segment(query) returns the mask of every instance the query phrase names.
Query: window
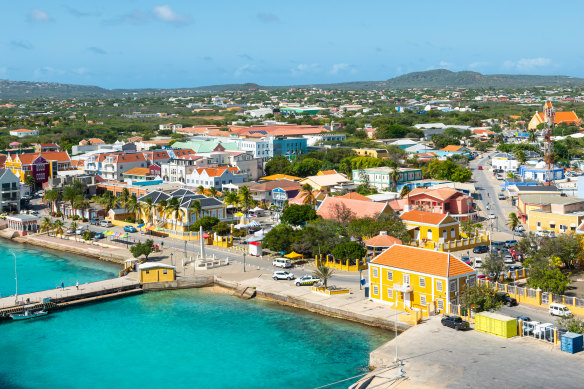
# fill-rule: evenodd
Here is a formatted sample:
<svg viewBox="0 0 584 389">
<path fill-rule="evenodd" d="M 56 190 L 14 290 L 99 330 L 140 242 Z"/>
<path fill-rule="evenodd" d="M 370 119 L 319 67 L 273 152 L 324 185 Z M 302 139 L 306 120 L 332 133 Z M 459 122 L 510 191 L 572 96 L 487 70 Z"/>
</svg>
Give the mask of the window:
<svg viewBox="0 0 584 389">
<path fill-rule="evenodd" d="M 387 273 L 387 280 L 389 281 L 393 281 L 393 272 L 389 271 Z"/>
<path fill-rule="evenodd" d="M 420 295 L 420 305 L 425 306 L 426 304 L 426 296 L 422 295 L 421 297 Z"/>
<path fill-rule="evenodd" d="M 437 301 L 436 299 L 436 305 L 438 310 L 442 310 L 444 309 L 444 305 L 443 300 L 438 299 Z"/>
<path fill-rule="evenodd" d="M 377 278 L 378 276 L 378 268 L 376 267 L 372 267 L 372 277 Z"/>
<path fill-rule="evenodd" d="M 164 269 L 163 272 L 163 274 L 167 274 L 167 269 Z"/>
<path fill-rule="evenodd" d="M 405 285 L 409 285 L 410 283 L 410 275 L 408 274 L 404 274 L 403 277 L 403 284 Z"/>
<path fill-rule="evenodd" d="M 424 277 L 420 277 L 419 281 L 419 285 L 421 288 L 425 288 L 425 279 Z"/>
<path fill-rule="evenodd" d="M 469 281 L 468 285 L 471 287 L 473 287 L 474 286 L 476 282 L 476 278 L 475 277 L 471 277 L 470 279 L 469 277 Z"/>
<path fill-rule="evenodd" d="M 393 289 L 388 289 L 387 292 L 387 296 L 389 299 L 393 299 Z"/>
<path fill-rule="evenodd" d="M 436 290 L 440 292 L 444 291 L 443 290 L 443 286 L 442 281 L 437 281 L 436 284 Z"/>
<path fill-rule="evenodd" d="M 537 223 L 537 227 L 540 228 L 541 228 L 541 222 L 538 221 Z"/>
<path fill-rule="evenodd" d="M 431 240 L 432 238 L 432 230 L 428 229 L 430 230 L 427 230 L 427 239 Z"/>
<path fill-rule="evenodd" d="M 146 270 L 146 274 L 149 274 L 149 270 Z"/>
<path fill-rule="evenodd" d="M 550 229 L 555 229 L 555 222 L 550 222 L 549 227 L 550 225 Z"/>
<path fill-rule="evenodd" d="M 456 280 L 452 280 L 451 282 L 450 280 L 449 287 L 451 292 L 456 291 L 457 287 L 456 289 L 457 284 Z"/>
<path fill-rule="evenodd" d="M 455 228 L 452 228 L 451 231 L 451 238 L 455 238 L 456 237 Z"/>
<path fill-rule="evenodd" d="M 379 293 L 379 287 L 376 285 L 374 285 L 373 288 L 373 295 L 378 295 Z"/>
</svg>

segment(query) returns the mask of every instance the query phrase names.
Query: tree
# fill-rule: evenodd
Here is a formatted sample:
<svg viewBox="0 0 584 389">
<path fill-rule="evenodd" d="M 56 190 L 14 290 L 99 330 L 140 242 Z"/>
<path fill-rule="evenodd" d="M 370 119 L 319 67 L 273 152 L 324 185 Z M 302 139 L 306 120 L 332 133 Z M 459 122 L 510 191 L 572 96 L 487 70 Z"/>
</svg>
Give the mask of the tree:
<svg viewBox="0 0 584 389">
<path fill-rule="evenodd" d="M 316 205 L 316 198 L 313 193 L 312 187 L 310 184 L 306 183 L 302 185 L 301 192 L 303 195 L 303 201 L 302 199 L 303 204 L 308 205 L 309 205 L 314 209 Z"/>
<path fill-rule="evenodd" d="M 124 208 L 125 206 L 126 208 L 126 204 L 130 197 L 130 194 L 128 189 L 124 187 L 119 197 L 120 202 Z"/>
<path fill-rule="evenodd" d="M 154 252 L 154 244 L 153 240 L 149 239 L 146 240 L 146 241 L 142 243 L 142 242 L 137 243 L 130 247 L 130 251 L 134 257 L 135 258 L 137 258 L 144 254 L 146 262 L 148 260 L 148 256 L 153 252 Z"/>
<path fill-rule="evenodd" d="M 269 175 L 280 174 L 286 174 L 291 166 L 291 162 L 286 157 L 282 156 L 278 156 L 269 160 L 265 165 L 265 174 L 269 176 Z"/>
<path fill-rule="evenodd" d="M 84 183 L 78 180 L 74 180 L 71 184 L 64 186 L 62 196 L 63 200 L 69 202 L 73 209 L 73 203 L 77 197 L 81 195 L 85 195 L 87 187 Z"/>
<path fill-rule="evenodd" d="M 115 197 L 112 192 L 108 191 L 107 191 L 100 197 L 94 197 L 93 200 L 104 206 L 106 214 L 112 209 L 116 208 L 118 203 L 118 198 Z"/>
<path fill-rule="evenodd" d="M 562 234 L 554 238 L 544 238 L 542 241 L 546 243 L 541 245 L 541 246 L 537 252 L 536 258 L 544 259 L 548 261 L 553 258 L 557 258 L 565 268 L 572 269 L 576 267 L 583 251 L 579 235 L 573 234 Z"/>
<path fill-rule="evenodd" d="M 323 162 L 319 160 L 314 158 L 305 158 L 300 161 L 293 163 L 288 170 L 289 170 L 290 174 L 297 176 L 304 177 L 315 175 L 321 170 Z"/>
<path fill-rule="evenodd" d="M 460 226 L 462 231 L 467 237 L 471 237 L 474 236 L 476 230 L 482 228 L 482 224 L 480 223 L 474 223 L 470 218 L 466 218 L 468 219 L 462 221 Z"/>
<path fill-rule="evenodd" d="M 404 185 L 401 190 L 399 195 L 400 199 L 403 199 L 404 197 L 408 196 L 411 191 L 411 190 L 408 185 Z"/>
<path fill-rule="evenodd" d="M 252 202 L 253 200 L 249 187 L 245 186 L 243 186 L 239 188 L 239 192 L 238 196 L 239 204 L 246 213 L 251 207 Z"/>
<path fill-rule="evenodd" d="M 231 230 L 230 227 L 230 226 L 223 222 L 219 222 L 213 226 L 212 229 L 217 235 L 224 236 L 229 234 Z"/>
<path fill-rule="evenodd" d="M 482 267 L 485 273 L 493 276 L 493 279 L 497 281 L 500 279 L 500 275 L 504 272 L 506 268 L 503 257 L 497 253 L 497 254 L 493 253 L 489 253 L 485 258 Z"/>
<path fill-rule="evenodd" d="M 539 288 L 544 291 L 556 294 L 563 294 L 571 283 L 569 275 L 563 274 L 561 270 L 541 261 L 536 261 L 531 267 L 529 277 L 526 284 L 533 288 Z"/>
<path fill-rule="evenodd" d="M 197 194 L 204 194 L 205 189 L 203 185 L 199 185 L 197 188 Z"/>
<path fill-rule="evenodd" d="M 300 235 L 300 231 L 297 231 L 287 224 L 279 224 L 270 230 L 264 237 L 262 241 L 262 246 L 276 252 L 286 252 L 290 251 L 291 245 L 296 241 L 298 236 Z"/>
<path fill-rule="evenodd" d="M 202 206 L 200 201 L 198 200 L 193 200 L 189 205 L 187 215 L 189 221 L 190 223 L 190 214 L 191 212 L 195 213 L 196 217 L 196 222 L 199 219 L 202 211 Z"/>
<path fill-rule="evenodd" d="M 42 222 L 41 223 L 40 228 L 41 232 L 47 232 L 47 234 L 49 234 L 53 228 L 53 224 L 52 220 L 48 217 L 44 217 Z"/>
<path fill-rule="evenodd" d="M 146 218 L 146 222 L 151 224 L 152 223 L 153 209 L 152 210 L 153 204 L 153 198 L 151 197 L 146 197 L 143 201 L 143 203 L 141 207 L 141 211 L 142 213 L 145 217 Z"/>
<path fill-rule="evenodd" d="M 33 176 L 31 175 L 26 175 L 25 178 L 25 185 L 27 185 L 33 190 L 34 190 L 36 183 L 36 182 Z"/>
<path fill-rule="evenodd" d="M 519 226 L 520 222 L 519 218 L 518 218 L 517 214 L 512 212 L 508 216 L 508 220 L 507 224 L 512 231 L 514 237 L 515 231 L 515 229 Z"/>
<path fill-rule="evenodd" d="M 177 197 L 172 197 L 168 202 L 165 211 L 165 213 L 171 217 L 173 221 L 173 228 L 176 232 L 176 228 L 178 221 L 184 213 L 180 206 L 180 202 Z"/>
<path fill-rule="evenodd" d="M 44 198 L 44 200 L 48 202 L 50 204 L 50 208 L 52 211 L 52 206 L 53 204 L 57 204 L 61 197 L 61 193 L 59 191 L 52 189 L 54 190 L 49 190 L 45 191 Z M 55 208 L 55 209 L 59 210 L 56 208 Z"/>
<path fill-rule="evenodd" d="M 53 227 L 55 232 L 55 236 L 59 236 L 60 234 L 61 238 L 62 238 L 64 231 L 64 223 L 60 220 L 55 220 L 53 224 Z"/>
<path fill-rule="evenodd" d="M 572 316 L 573 317 L 563 317 L 558 319 L 557 322 L 559 328 L 565 329 L 570 332 L 581 334 L 584 334 L 584 321 L 576 317 Z"/>
<path fill-rule="evenodd" d="M 316 212 L 311 206 L 307 205 L 300 205 L 292 204 L 282 212 L 281 221 L 287 223 L 294 225 L 302 225 L 311 220 L 313 220 L 317 218 Z"/>
<path fill-rule="evenodd" d="M 211 196 L 211 197 L 215 198 L 217 196 L 218 192 L 218 191 L 213 185 L 210 189 L 209 187 L 209 193 Z"/>
<path fill-rule="evenodd" d="M 139 219 L 140 211 L 141 208 L 139 203 L 135 194 L 132 194 L 126 201 L 124 205 L 127 213 L 133 213 L 135 217 L 135 219 Z"/>
<path fill-rule="evenodd" d="M 216 226 L 219 222 L 219 219 L 215 217 L 209 216 L 204 216 L 196 221 L 190 228 L 191 231 L 199 231 L 201 226 L 202 226 L 204 231 L 211 231 L 215 225 Z"/>
<path fill-rule="evenodd" d="M 89 200 L 83 195 L 77 195 L 73 201 L 73 209 L 79 209 L 82 211 L 82 215 L 85 215 L 84 210 L 88 208 L 89 208 L 90 204 Z"/>
<path fill-rule="evenodd" d="M 437 159 L 433 159 L 424 170 L 424 175 L 435 179 L 446 180 L 450 180 L 458 182 L 465 182 L 469 180 L 472 176 L 472 172 L 467 168 L 462 168 L 454 162 L 450 160 L 441 161 Z"/>
<path fill-rule="evenodd" d="M 334 247 L 332 251 L 333 256 L 338 259 L 347 259 L 352 261 L 357 260 L 363 258 L 366 254 L 366 250 L 361 244 L 351 241 L 343 242 Z"/>
<path fill-rule="evenodd" d="M 475 312 L 479 312 L 491 310 L 497 310 L 502 306 L 502 301 L 497 296 L 497 291 L 491 287 L 486 285 L 477 285 L 465 288 L 461 295 L 462 301 L 462 305 L 471 309 Z"/>
<path fill-rule="evenodd" d="M 72 221 L 74 222 L 71 222 L 69 227 L 74 233 L 74 238 L 76 241 L 76 236 L 77 232 L 76 232 L 78 227 L 78 223 L 76 221 Z"/>
<path fill-rule="evenodd" d="M 226 206 L 233 205 L 237 205 L 238 201 L 238 197 L 237 193 L 233 191 L 226 192 L 223 198 L 223 201 Z"/>
<path fill-rule="evenodd" d="M 321 265 L 316 268 L 316 270 L 314 270 L 312 275 L 317 278 L 321 279 L 324 285 L 325 289 L 328 287 L 328 281 L 332 276 L 334 273 L 334 269 L 329 268 Z"/>
<path fill-rule="evenodd" d="M 168 202 L 166 199 L 161 199 L 158 203 L 155 208 L 158 218 L 163 218 L 161 219 L 166 220 L 166 214 Z"/>
<path fill-rule="evenodd" d="M 399 180 L 400 176 L 400 174 L 398 168 L 394 167 L 390 174 L 390 178 L 392 183 L 392 191 L 395 192 L 397 191 L 397 184 Z"/>
</svg>

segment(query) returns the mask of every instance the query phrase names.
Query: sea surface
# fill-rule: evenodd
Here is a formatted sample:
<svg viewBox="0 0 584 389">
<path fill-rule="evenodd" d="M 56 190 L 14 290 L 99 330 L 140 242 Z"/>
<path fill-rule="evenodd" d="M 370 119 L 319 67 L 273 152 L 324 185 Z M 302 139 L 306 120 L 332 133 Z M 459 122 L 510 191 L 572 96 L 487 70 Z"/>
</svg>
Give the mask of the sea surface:
<svg viewBox="0 0 584 389">
<path fill-rule="evenodd" d="M 369 352 L 392 338 L 393 332 L 373 328 L 275 304 L 257 299 L 242 300 L 226 294 L 216 294 L 206 288 L 148 293 L 54 312 L 43 318 L 17 322 L 8 321 L 0 324 L 0 388 L 279 388 L 314 388 L 368 372 Z M 49 287 L 62 279 L 72 282 L 108 275 L 107 267 L 101 268 L 90 260 L 65 256 L 61 260 L 35 249 L 21 249 L 28 262 L 46 270 L 31 273 L 29 280 L 23 287 L 33 291 L 47 271 L 54 279 Z M 3 273 L 13 270 L 2 261 L 0 290 L 11 290 L 13 278 Z M 328 388 L 345 388 L 355 380 L 340 383 Z"/>
<path fill-rule="evenodd" d="M 63 282 L 67 287 L 80 283 L 97 281 L 117 277 L 122 266 L 72 254 L 38 248 L 34 246 L 17 243 L 0 238 L 0 297 L 6 297 L 15 294 L 15 262 L 12 253 L 16 254 L 16 268 L 18 276 L 18 295 L 55 288 Z"/>
</svg>

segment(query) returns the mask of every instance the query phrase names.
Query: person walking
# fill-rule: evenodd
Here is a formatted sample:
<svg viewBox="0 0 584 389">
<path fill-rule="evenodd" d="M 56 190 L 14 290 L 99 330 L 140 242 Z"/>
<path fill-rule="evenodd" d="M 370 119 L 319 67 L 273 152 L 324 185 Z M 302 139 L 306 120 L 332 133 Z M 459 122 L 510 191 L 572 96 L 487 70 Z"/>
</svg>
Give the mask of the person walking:
<svg viewBox="0 0 584 389">
<path fill-rule="evenodd" d="M 76 283 L 76 289 L 79 290 L 79 284 L 77 280 Z"/>
<path fill-rule="evenodd" d="M 62 280 L 61 284 L 61 288 L 64 289 L 64 283 Z"/>
</svg>

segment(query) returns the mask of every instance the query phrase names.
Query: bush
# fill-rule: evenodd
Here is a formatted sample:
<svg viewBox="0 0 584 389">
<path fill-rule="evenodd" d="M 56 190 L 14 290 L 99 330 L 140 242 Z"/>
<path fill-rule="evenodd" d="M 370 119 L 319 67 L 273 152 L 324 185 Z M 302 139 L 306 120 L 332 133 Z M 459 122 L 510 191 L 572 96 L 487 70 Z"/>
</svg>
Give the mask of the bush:
<svg viewBox="0 0 584 389">
<path fill-rule="evenodd" d="M 311 206 L 307 205 L 299 205 L 293 204 L 286 208 L 282 214 L 281 219 L 283 222 L 295 225 L 302 225 L 309 221 L 313 220 L 317 218 L 316 212 Z"/>
<path fill-rule="evenodd" d="M 354 260 L 362 258 L 367 254 L 365 248 L 357 242 L 350 241 L 348 242 L 344 242 L 340 243 L 333 248 L 332 253 L 335 258 L 340 259 L 347 260 L 345 259 Z"/>
<path fill-rule="evenodd" d="M 230 226 L 223 222 L 219 222 L 213 227 L 213 231 L 219 235 L 222 236 L 228 235 L 229 234 L 231 230 Z"/>
<path fill-rule="evenodd" d="M 88 222 L 88 219 L 84 217 L 82 220 L 84 222 Z"/>
<path fill-rule="evenodd" d="M 127 217 L 124 221 L 128 223 L 135 223 L 135 218 L 133 217 Z"/>
<path fill-rule="evenodd" d="M 73 220 L 75 220 L 73 221 L 79 220 L 79 216 L 78 215 L 74 215 L 70 218 Z"/>
<path fill-rule="evenodd" d="M 199 231 L 200 227 L 201 226 L 202 226 L 204 231 L 211 231 L 215 225 L 219 224 L 219 219 L 215 217 L 207 216 L 200 218 L 197 222 L 192 225 L 188 228 L 192 231 Z"/>
<path fill-rule="evenodd" d="M 58 217 L 62 217 L 63 213 L 62 215 L 62 211 L 61 213 L 60 211 L 56 213 L 57 218 Z"/>
</svg>

